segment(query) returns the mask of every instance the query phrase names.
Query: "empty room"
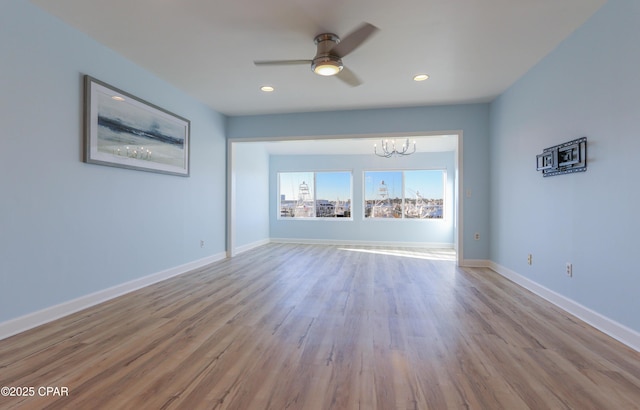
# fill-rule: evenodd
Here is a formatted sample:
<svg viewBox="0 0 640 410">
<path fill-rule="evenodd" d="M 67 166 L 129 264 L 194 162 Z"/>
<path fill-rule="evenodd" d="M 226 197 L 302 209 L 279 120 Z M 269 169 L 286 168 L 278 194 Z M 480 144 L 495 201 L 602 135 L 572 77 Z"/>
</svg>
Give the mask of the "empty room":
<svg viewBox="0 0 640 410">
<path fill-rule="evenodd" d="M 544 0 L 504 1 L 396 0 L 157 1 L 7 0 L 0 7 L 0 189 L 0 409 L 640 409 L 640 275 L 633 259 L 640 225 L 635 184 L 640 172 L 630 154 L 640 150 L 639 3 L 635 0 Z"/>
</svg>

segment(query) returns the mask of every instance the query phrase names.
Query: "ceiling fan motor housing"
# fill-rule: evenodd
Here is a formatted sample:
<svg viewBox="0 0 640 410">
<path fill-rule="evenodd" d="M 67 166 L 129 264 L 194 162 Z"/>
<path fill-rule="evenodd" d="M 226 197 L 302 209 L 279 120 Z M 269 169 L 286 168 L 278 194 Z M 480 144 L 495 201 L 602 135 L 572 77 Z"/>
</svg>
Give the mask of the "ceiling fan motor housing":
<svg viewBox="0 0 640 410">
<path fill-rule="evenodd" d="M 341 58 L 335 55 L 331 54 L 331 50 L 340 42 L 340 38 L 336 35 L 331 33 L 324 33 L 315 37 L 314 42 L 317 46 L 317 51 L 311 66 L 312 71 L 317 74 L 327 76 L 334 75 L 340 72 L 343 68 L 343 64 Z"/>
</svg>

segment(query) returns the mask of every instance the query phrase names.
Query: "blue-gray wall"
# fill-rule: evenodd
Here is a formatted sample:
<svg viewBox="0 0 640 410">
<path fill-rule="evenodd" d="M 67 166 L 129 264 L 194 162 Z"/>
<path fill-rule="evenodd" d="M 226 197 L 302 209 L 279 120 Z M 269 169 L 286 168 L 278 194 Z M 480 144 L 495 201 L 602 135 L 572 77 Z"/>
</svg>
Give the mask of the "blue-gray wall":
<svg viewBox="0 0 640 410">
<path fill-rule="evenodd" d="M 470 191 L 471 196 L 459 199 L 464 203 L 462 216 L 463 222 L 463 258 L 473 260 L 487 260 L 489 256 L 489 149 L 489 104 L 470 104 L 446 106 L 342 111 L 231 117 L 227 121 L 227 137 L 232 138 L 262 138 L 376 135 L 383 133 L 437 133 L 450 134 L 454 131 L 463 131 L 463 175 L 460 182 L 464 192 Z M 480 233 L 482 239 L 477 241 L 472 238 L 475 232 Z"/>
<path fill-rule="evenodd" d="M 640 222 L 638 184 L 640 169 L 637 165 L 640 151 L 640 83 L 638 71 L 640 67 L 640 3 L 636 0 L 609 0 L 593 17 L 491 105 L 491 260 L 632 329 L 640 332 L 640 277 L 634 256 L 639 242 Z M 584 173 L 543 178 L 535 169 L 535 156 L 545 148 L 583 136 L 588 137 L 588 171 Z M 573 279 L 564 274 L 567 261 L 573 264 Z M 533 253 L 533 265 L 527 266 L 527 256 Z"/>
<path fill-rule="evenodd" d="M 271 156 L 270 165 L 270 238 L 295 239 L 306 239 L 333 242 L 379 243 L 398 242 L 409 244 L 415 243 L 454 247 L 454 206 L 455 196 L 454 191 L 455 161 L 454 152 L 437 152 L 433 153 L 417 153 L 408 157 L 387 159 L 369 155 L 315 155 Z M 446 218 L 442 220 L 382 220 L 364 219 L 363 196 L 364 185 L 363 178 L 363 171 L 386 169 L 390 170 L 409 169 L 443 169 L 447 171 L 447 181 L 445 187 L 446 206 L 445 211 Z M 290 218 L 278 219 L 278 194 L 277 173 L 297 171 L 334 171 L 332 170 L 348 171 L 352 172 L 352 221 L 341 218 L 322 218 L 315 220 L 294 220 Z"/>
<path fill-rule="evenodd" d="M 223 252 L 225 245 L 225 177 L 225 118 L 115 53 L 23 0 L 2 2 L 0 17 L 0 322 L 20 316 L 119 284 Z M 81 163 L 82 146 L 83 74 L 88 74 L 191 120 L 191 177 L 187 178 Z M 200 248 L 200 239 L 205 240 L 206 247 Z"/>
<path fill-rule="evenodd" d="M 4 1 L 0 15 L 0 231 L 0 322 L 128 281 L 222 252 L 225 247 L 225 138 L 266 138 L 455 131 L 463 131 L 462 190 L 471 194 L 462 198 L 464 259 L 488 259 L 636 331 L 640 331 L 640 298 L 636 297 L 640 282 L 632 257 L 640 228 L 634 185 L 640 171 L 634 166 L 640 142 L 640 84 L 638 80 L 640 24 L 640 4 L 635 0 L 610 0 L 586 23 L 491 105 L 485 104 L 234 117 L 227 119 L 137 66 L 23 0 Z M 191 178 L 185 178 L 85 164 L 81 162 L 82 106 L 82 77 L 85 72 L 187 118 L 192 121 Z M 589 137 L 589 170 L 585 173 L 543 179 L 534 169 L 535 157 L 543 148 L 581 136 Z M 256 216 L 262 230 L 255 237 L 247 225 L 237 227 L 241 245 L 264 238 L 269 215 Z M 256 167 L 238 170 L 241 182 L 268 169 L 263 155 Z M 574 277 L 570 279 L 563 273 L 566 261 L 574 264 Z M 250 194 L 242 182 L 239 197 Z M 533 266 L 525 263 L 529 252 L 534 256 Z M 481 241 L 472 240 L 475 232 L 481 233 Z"/>
<path fill-rule="evenodd" d="M 255 244 L 259 244 L 269 240 L 269 205 L 270 201 L 269 184 L 269 155 L 261 144 L 249 143 L 234 143 L 233 178 L 235 188 L 235 225 L 234 248 L 250 247 Z"/>
</svg>

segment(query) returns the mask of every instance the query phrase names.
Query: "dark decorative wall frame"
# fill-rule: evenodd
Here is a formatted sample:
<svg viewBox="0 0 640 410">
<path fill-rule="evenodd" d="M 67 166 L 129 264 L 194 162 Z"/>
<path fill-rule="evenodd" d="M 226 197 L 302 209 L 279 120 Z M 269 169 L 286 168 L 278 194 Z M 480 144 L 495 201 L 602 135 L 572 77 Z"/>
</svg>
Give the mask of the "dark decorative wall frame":
<svg viewBox="0 0 640 410">
<path fill-rule="evenodd" d="M 565 143 L 544 149 L 542 154 L 536 155 L 537 163 L 536 171 L 542 171 L 544 177 L 559 175 L 578 172 L 585 172 L 587 168 L 587 138 L 583 137 Z"/>
</svg>

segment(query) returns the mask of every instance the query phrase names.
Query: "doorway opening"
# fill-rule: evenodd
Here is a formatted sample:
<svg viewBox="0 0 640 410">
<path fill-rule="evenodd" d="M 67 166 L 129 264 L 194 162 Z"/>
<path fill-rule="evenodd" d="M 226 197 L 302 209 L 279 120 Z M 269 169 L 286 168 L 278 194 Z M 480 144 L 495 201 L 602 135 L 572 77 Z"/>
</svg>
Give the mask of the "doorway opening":
<svg viewBox="0 0 640 410">
<path fill-rule="evenodd" d="M 457 264 L 460 265 L 463 259 L 462 239 L 463 225 L 462 212 L 464 199 L 462 192 L 463 171 L 462 166 L 463 138 L 462 130 L 442 132 L 389 134 L 381 135 L 266 138 L 232 138 L 227 141 L 227 224 L 226 229 L 227 253 L 230 257 L 264 243 L 274 240 L 278 240 L 278 236 L 272 237 L 275 222 L 272 214 L 277 211 L 278 201 L 274 193 L 277 189 L 277 173 L 271 164 L 273 157 L 280 160 L 300 156 L 301 160 L 315 156 L 331 159 L 346 155 L 360 155 L 368 161 L 384 160 L 373 155 L 373 143 L 380 143 L 381 138 L 390 139 L 395 138 L 399 140 L 408 137 L 417 141 L 418 152 L 434 152 L 451 151 L 453 158 L 453 169 L 448 171 L 452 178 L 452 215 L 453 245 Z M 358 200 L 358 191 L 363 189 L 359 182 L 354 181 L 354 207 Z M 331 243 L 323 240 L 316 241 L 300 238 L 300 242 L 313 243 Z M 279 171 L 296 171 L 288 165 L 280 165 Z M 411 246 L 411 244 L 398 241 L 397 246 Z M 368 168 L 374 168 L 379 165 L 372 165 Z M 328 218 L 316 218 L 327 221 Z"/>
</svg>

